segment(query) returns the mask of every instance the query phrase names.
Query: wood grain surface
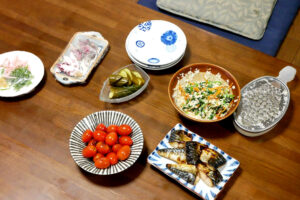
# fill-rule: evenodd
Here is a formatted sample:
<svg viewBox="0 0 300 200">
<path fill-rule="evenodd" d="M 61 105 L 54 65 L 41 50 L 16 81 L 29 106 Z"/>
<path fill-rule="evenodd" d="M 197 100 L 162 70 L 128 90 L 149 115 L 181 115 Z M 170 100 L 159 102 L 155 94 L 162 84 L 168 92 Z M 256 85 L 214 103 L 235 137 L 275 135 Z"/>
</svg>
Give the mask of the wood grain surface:
<svg viewBox="0 0 300 200">
<path fill-rule="evenodd" d="M 166 199 L 194 199 L 198 197 L 147 164 L 147 156 L 174 125 L 181 123 L 241 162 L 240 167 L 217 198 L 220 199 L 300 199 L 300 193 L 300 117 L 300 104 L 299 67 L 295 66 L 299 70 L 295 80 L 288 85 L 291 92 L 291 100 L 287 113 L 277 126 L 266 135 L 256 138 L 248 138 L 241 135 L 234 129 L 231 117 L 219 123 L 205 124 L 192 122 L 181 117 L 172 106 L 168 98 L 167 89 L 170 78 L 175 71 L 188 64 L 199 62 L 207 62 L 219 65 L 230 71 L 237 79 L 241 87 L 253 79 L 265 75 L 277 76 L 278 73 L 287 63 L 254 50 L 141 6 L 132 1 L 124 0 L 63 0 L 37 0 L 33 1 L 21 0 L 0 0 L 0 53 L 15 50 L 23 50 L 31 52 L 40 57 L 45 66 L 45 77 L 35 91 L 23 97 L 0 99 L 0 199 L 147 199 L 151 200 Z M 177 24 L 185 32 L 188 42 L 186 55 L 180 63 L 169 70 L 158 72 L 146 71 L 152 79 L 146 91 L 132 101 L 120 104 L 110 104 L 99 101 L 99 93 L 105 79 L 114 71 L 121 67 L 131 63 L 125 50 L 125 40 L 131 29 L 139 23 L 150 19 L 163 19 Z M 86 115 L 101 110 L 117 110 L 129 115 L 139 123 L 144 135 L 145 142 L 142 154 L 136 163 L 130 168 L 122 173 L 110 176 L 97 176 L 82 171 L 75 163 L 70 155 L 68 145 L 70 134 L 76 124 Z M 85 85 L 67 87 L 56 82 L 49 70 L 74 33 L 78 31 L 91 31 L 99 31 L 110 43 L 110 50 L 98 67 L 93 72 Z"/>
</svg>

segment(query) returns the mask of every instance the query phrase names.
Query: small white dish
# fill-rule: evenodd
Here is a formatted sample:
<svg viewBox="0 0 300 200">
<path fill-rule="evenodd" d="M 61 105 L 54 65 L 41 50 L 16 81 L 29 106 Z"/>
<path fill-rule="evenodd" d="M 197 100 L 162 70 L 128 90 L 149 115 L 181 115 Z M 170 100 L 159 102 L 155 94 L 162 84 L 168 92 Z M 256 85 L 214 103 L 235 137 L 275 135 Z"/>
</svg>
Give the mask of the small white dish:
<svg viewBox="0 0 300 200">
<path fill-rule="evenodd" d="M 120 103 L 128 101 L 134 98 L 140 94 L 146 89 L 148 84 L 150 80 L 150 78 L 146 72 L 139 67 L 134 64 L 130 64 L 119 69 L 112 74 L 115 74 L 125 68 L 139 72 L 145 81 L 144 85 L 135 92 L 127 96 L 121 98 L 109 99 L 110 86 L 108 77 L 103 84 L 100 94 L 99 99 L 102 101 L 110 103 Z"/>
<path fill-rule="evenodd" d="M 44 66 L 40 58 L 33 54 L 29 52 L 23 51 L 13 51 L 1 54 L 0 55 L 0 65 L 4 65 L 2 64 L 7 61 L 12 62 L 14 61 L 12 60 L 18 59 L 23 62 L 27 63 L 28 65 L 29 70 L 33 76 L 31 80 L 31 84 L 27 86 L 23 86 L 20 90 L 16 91 L 13 87 L 11 87 L 7 89 L 0 90 L 0 96 L 3 97 L 15 97 L 29 93 L 40 83 L 44 76 L 44 70 L 45 72 Z"/>
<path fill-rule="evenodd" d="M 185 127 L 179 123 L 173 127 L 159 143 L 155 149 L 148 157 L 148 163 L 150 164 L 168 176 L 173 179 L 186 188 L 200 197 L 206 200 L 211 200 L 216 199 L 218 195 L 224 188 L 229 179 L 233 176 L 234 172 L 236 171 L 240 164 L 239 162 L 217 147 L 207 141 L 198 135 L 190 131 Z M 223 178 L 223 181 L 219 182 L 216 186 L 212 187 L 208 186 L 201 180 L 195 185 L 188 183 L 177 175 L 169 170 L 166 166 L 166 164 L 173 163 L 175 162 L 160 156 L 157 152 L 160 149 L 169 148 L 173 147 L 169 144 L 169 140 L 171 132 L 177 130 L 184 130 L 192 135 L 192 140 L 206 145 L 210 148 L 216 151 L 222 155 L 226 159 L 226 163 L 218 169 L 221 174 Z"/>
<path fill-rule="evenodd" d="M 183 31 L 179 27 L 172 23 L 166 21 L 160 20 L 152 20 L 141 23 L 134 28 L 129 34 L 126 40 L 126 46 L 127 50 L 131 55 L 135 59 L 144 64 L 149 65 L 154 65 L 163 66 L 172 63 L 176 62 L 184 53 L 186 49 L 187 43 L 186 37 Z"/>
</svg>

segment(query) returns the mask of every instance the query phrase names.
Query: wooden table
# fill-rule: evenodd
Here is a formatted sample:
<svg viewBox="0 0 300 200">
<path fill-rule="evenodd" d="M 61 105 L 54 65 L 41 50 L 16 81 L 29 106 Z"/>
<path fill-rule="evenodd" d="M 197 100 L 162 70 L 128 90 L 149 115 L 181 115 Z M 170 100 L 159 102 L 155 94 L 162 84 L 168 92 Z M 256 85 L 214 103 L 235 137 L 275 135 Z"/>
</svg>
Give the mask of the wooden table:
<svg viewBox="0 0 300 200">
<path fill-rule="evenodd" d="M 193 199 L 197 197 L 152 167 L 147 162 L 147 156 L 174 125 L 180 123 L 209 141 L 240 161 L 240 167 L 217 198 L 222 199 L 300 199 L 300 193 L 300 117 L 300 107 L 299 66 L 297 78 L 289 85 L 291 93 L 291 101 L 287 113 L 277 126 L 266 135 L 256 138 L 248 138 L 241 135 L 233 128 L 232 117 L 219 123 L 207 124 L 195 123 L 179 116 L 168 99 L 167 90 L 169 80 L 172 74 L 181 67 L 190 63 L 207 62 L 222 66 L 230 71 L 237 79 L 242 87 L 254 78 L 266 75 L 277 76 L 280 69 L 289 64 L 167 16 L 153 11 L 128 0 L 90 0 L 86 1 L 74 0 L 50 0 L 20 1 L 0 0 L 0 51 L 23 50 L 30 51 L 41 58 L 46 68 L 46 74 L 42 82 L 34 92 L 23 97 L 7 99 L 0 98 L 0 199 L 186 199 Z M 145 92 L 135 99 L 123 104 L 112 104 L 101 102 L 98 97 L 103 83 L 110 73 L 131 62 L 126 53 L 124 45 L 127 36 L 131 29 L 139 23 L 151 19 L 161 19 L 170 21 L 180 26 L 187 36 L 188 44 L 187 52 L 183 60 L 174 68 L 161 72 L 147 71 L 151 78 L 151 82 Z M 100 110 L 116 110 L 128 114 L 138 122 L 143 132 L 145 141 L 142 155 L 132 167 L 124 172 L 113 176 L 97 176 L 82 171 L 75 163 L 70 155 L 68 145 L 70 134 L 74 126 L 86 115 Z M 56 82 L 49 70 L 73 34 L 78 31 L 90 31 L 99 31 L 110 43 L 110 49 L 103 61 L 93 73 L 86 85 L 67 87 Z"/>
</svg>

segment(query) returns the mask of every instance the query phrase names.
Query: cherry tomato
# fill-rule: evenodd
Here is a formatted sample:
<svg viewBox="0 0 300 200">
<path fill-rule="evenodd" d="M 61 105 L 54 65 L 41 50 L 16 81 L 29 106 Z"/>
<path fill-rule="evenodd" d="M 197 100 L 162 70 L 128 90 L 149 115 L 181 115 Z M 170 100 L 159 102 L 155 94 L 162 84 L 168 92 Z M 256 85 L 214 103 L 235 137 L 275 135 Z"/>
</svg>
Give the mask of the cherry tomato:
<svg viewBox="0 0 300 200">
<path fill-rule="evenodd" d="M 133 143 L 132 139 L 128 136 L 121 136 L 119 139 L 119 143 L 122 145 L 127 145 L 131 146 Z"/>
<path fill-rule="evenodd" d="M 109 167 L 110 166 L 110 162 L 108 158 L 104 157 L 100 158 L 95 161 L 95 166 L 100 169 L 104 169 Z"/>
<path fill-rule="evenodd" d="M 111 165 L 117 164 L 118 162 L 118 158 L 116 154 L 117 153 L 111 152 L 109 153 L 108 153 L 106 157 L 109 159 Z"/>
<path fill-rule="evenodd" d="M 96 162 L 97 159 L 104 157 L 104 155 L 100 153 L 98 153 L 93 157 L 93 161 Z"/>
<path fill-rule="evenodd" d="M 88 146 L 96 146 L 97 142 L 95 139 L 91 139 L 88 143 Z"/>
<path fill-rule="evenodd" d="M 129 125 L 123 124 L 124 125 L 120 125 L 117 129 L 117 133 L 122 136 L 126 136 L 130 134 L 132 131 L 131 127 Z"/>
<path fill-rule="evenodd" d="M 98 124 L 95 130 L 107 131 L 106 130 L 106 126 L 104 124 L 100 123 L 101 124 Z"/>
<path fill-rule="evenodd" d="M 102 154 L 106 154 L 110 152 L 110 147 L 106 144 L 103 142 L 98 142 L 96 146 L 97 151 Z"/>
<path fill-rule="evenodd" d="M 116 132 L 112 132 L 108 133 L 105 139 L 106 144 L 107 144 L 111 146 L 117 143 L 118 139 L 118 136 Z"/>
<path fill-rule="evenodd" d="M 87 129 L 82 135 L 82 140 L 84 143 L 88 142 L 92 139 L 93 135 L 93 132 L 91 130 Z"/>
<path fill-rule="evenodd" d="M 84 157 L 89 158 L 93 157 L 97 154 L 97 150 L 95 146 L 87 146 L 83 149 L 82 153 Z"/>
<path fill-rule="evenodd" d="M 118 126 L 116 125 L 109 125 L 107 128 L 107 133 L 113 132 L 117 132 L 117 130 Z"/>
<path fill-rule="evenodd" d="M 105 141 L 105 139 L 107 135 L 107 133 L 103 131 L 99 130 L 95 130 L 93 133 L 93 136 L 96 141 Z"/>
<path fill-rule="evenodd" d="M 112 146 L 112 148 L 113 152 L 117 153 L 120 149 L 122 146 L 121 144 L 116 144 Z"/>
<path fill-rule="evenodd" d="M 117 153 L 117 155 L 118 159 L 122 161 L 127 159 L 130 155 L 131 151 L 130 147 L 127 145 L 122 146 L 121 148 Z"/>
</svg>

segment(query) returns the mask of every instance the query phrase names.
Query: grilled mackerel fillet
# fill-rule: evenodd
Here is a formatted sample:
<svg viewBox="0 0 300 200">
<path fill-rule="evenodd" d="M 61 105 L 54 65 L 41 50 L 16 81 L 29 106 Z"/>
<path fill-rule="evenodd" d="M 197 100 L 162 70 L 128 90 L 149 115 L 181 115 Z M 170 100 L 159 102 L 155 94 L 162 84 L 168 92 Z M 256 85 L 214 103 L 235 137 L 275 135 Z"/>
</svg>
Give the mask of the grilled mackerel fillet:
<svg viewBox="0 0 300 200">
<path fill-rule="evenodd" d="M 197 171 L 196 167 L 195 165 L 181 164 L 167 164 L 166 167 L 171 171 L 178 175 L 178 176 L 186 181 L 191 184 L 194 184 L 196 179 Z"/>
<path fill-rule="evenodd" d="M 205 148 L 201 150 L 201 153 L 200 158 L 201 162 L 206 163 L 208 168 L 209 167 L 212 170 L 216 169 L 226 163 L 226 159 L 219 153 L 209 148 Z"/>
<path fill-rule="evenodd" d="M 196 165 L 198 162 L 200 158 L 200 154 L 201 152 L 200 147 L 200 143 L 193 141 L 190 141 L 186 142 L 185 148 L 186 152 L 186 156 L 187 164 Z"/>
<path fill-rule="evenodd" d="M 189 164 L 193 164 L 195 165 L 200 161 L 207 164 L 207 166 L 213 170 L 216 169 L 226 163 L 226 159 L 219 153 L 216 151 L 212 149 L 208 148 L 208 146 L 194 141 L 187 141 L 185 146 L 187 163 Z"/>
<path fill-rule="evenodd" d="M 167 158 L 176 162 L 180 164 L 181 163 L 186 163 L 186 154 L 185 149 L 179 148 L 167 148 L 163 149 L 160 149 L 157 151 L 160 156 Z"/>
<path fill-rule="evenodd" d="M 177 148 L 184 148 L 185 146 L 185 142 L 190 141 L 192 141 L 192 135 L 183 130 L 174 130 L 176 131 L 172 131 L 169 139 L 169 143 L 172 147 Z"/>
<path fill-rule="evenodd" d="M 197 166 L 197 170 L 198 170 L 195 182 L 196 185 L 201 178 L 205 184 L 211 187 L 215 186 L 217 184 L 224 179 L 218 170 L 211 170 L 207 165 L 203 163 L 199 163 Z"/>
</svg>

